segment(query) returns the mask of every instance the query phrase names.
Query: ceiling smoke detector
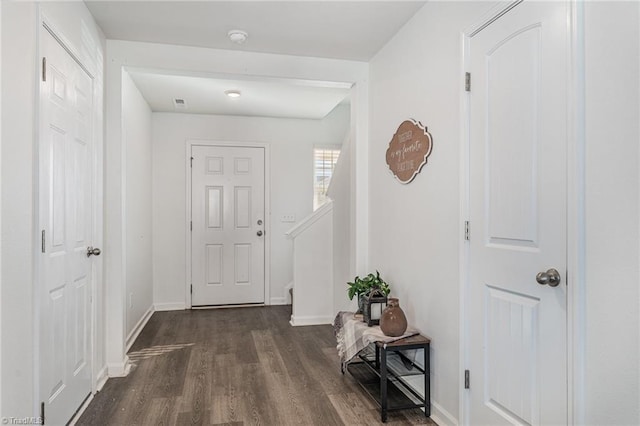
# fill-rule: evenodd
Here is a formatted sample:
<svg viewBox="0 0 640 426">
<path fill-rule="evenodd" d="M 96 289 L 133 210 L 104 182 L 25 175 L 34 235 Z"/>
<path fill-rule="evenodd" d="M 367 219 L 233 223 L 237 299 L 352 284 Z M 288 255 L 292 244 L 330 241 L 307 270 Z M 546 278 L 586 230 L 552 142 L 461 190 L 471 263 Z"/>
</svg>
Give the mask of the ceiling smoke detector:
<svg viewBox="0 0 640 426">
<path fill-rule="evenodd" d="M 232 30 L 228 32 L 228 37 L 232 42 L 240 45 L 244 43 L 245 43 L 248 37 L 248 33 L 244 31 L 240 30 Z"/>
</svg>

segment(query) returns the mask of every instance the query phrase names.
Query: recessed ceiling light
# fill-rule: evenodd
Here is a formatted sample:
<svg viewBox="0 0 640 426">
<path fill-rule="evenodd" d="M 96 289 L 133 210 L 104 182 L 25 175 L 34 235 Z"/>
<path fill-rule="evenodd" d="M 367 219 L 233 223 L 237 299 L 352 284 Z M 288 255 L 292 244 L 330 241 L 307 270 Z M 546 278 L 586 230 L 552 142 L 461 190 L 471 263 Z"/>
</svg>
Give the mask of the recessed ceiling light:
<svg viewBox="0 0 640 426">
<path fill-rule="evenodd" d="M 244 31 L 240 30 L 232 30 L 228 32 L 228 38 L 233 42 L 237 44 L 242 44 L 246 41 L 248 37 L 248 33 Z"/>
<path fill-rule="evenodd" d="M 241 91 L 239 90 L 227 90 L 224 92 L 228 97 L 233 98 L 237 98 L 241 96 Z"/>
</svg>

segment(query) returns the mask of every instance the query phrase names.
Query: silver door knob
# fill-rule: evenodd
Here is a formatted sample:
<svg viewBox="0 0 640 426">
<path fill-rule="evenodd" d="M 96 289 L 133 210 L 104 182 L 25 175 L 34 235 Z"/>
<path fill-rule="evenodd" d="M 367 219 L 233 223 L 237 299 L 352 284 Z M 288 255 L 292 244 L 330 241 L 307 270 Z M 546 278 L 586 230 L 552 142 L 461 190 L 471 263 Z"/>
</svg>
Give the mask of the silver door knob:
<svg viewBox="0 0 640 426">
<path fill-rule="evenodd" d="M 561 277 L 559 273 L 556 269 L 551 268 L 545 272 L 539 272 L 536 276 L 536 281 L 541 285 L 548 285 L 551 287 L 555 287 L 559 285 L 561 281 Z"/>
<path fill-rule="evenodd" d="M 101 254 L 101 250 L 98 248 L 94 248 L 90 246 L 88 247 L 87 248 L 87 257 L 89 257 L 93 255 L 95 256 L 99 256 Z"/>
<path fill-rule="evenodd" d="M 260 231 L 257 231 L 257 236 L 261 236 L 263 235 L 263 231 L 262 230 L 258 230 Z"/>
</svg>

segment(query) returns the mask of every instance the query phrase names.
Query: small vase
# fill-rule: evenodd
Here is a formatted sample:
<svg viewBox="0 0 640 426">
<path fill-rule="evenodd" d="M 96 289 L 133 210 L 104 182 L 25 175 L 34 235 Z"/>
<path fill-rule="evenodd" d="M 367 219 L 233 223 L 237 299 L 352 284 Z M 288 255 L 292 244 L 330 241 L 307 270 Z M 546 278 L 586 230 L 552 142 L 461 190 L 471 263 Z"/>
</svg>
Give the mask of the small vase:
<svg viewBox="0 0 640 426">
<path fill-rule="evenodd" d="M 407 320 L 403 310 L 399 307 L 399 302 L 397 298 L 389 298 L 388 301 L 387 306 L 382 313 L 380 320 L 380 328 L 385 335 L 392 337 L 398 337 L 404 334 L 407 328 Z"/>
</svg>

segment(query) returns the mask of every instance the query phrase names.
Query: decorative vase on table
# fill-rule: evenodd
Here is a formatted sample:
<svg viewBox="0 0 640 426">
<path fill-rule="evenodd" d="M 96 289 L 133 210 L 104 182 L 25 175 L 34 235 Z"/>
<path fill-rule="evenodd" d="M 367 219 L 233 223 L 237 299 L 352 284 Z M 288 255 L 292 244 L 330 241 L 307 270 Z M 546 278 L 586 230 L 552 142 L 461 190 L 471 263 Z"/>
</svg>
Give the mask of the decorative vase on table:
<svg viewBox="0 0 640 426">
<path fill-rule="evenodd" d="M 357 295 L 358 305 L 358 312 L 357 310 L 356 314 L 363 314 L 364 310 L 364 306 L 366 303 L 367 298 L 365 293 L 361 293 Z"/>
<path fill-rule="evenodd" d="M 387 306 L 382 313 L 380 320 L 380 328 L 385 335 L 392 337 L 399 337 L 407 330 L 407 320 L 405 315 L 399 304 L 399 300 L 396 298 L 389 298 Z"/>
</svg>

